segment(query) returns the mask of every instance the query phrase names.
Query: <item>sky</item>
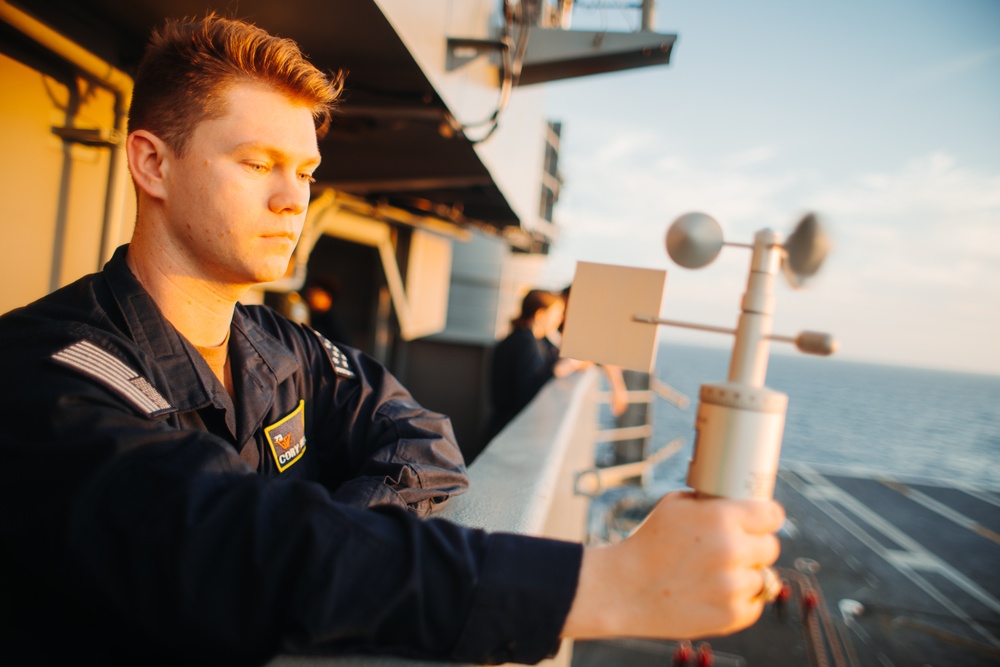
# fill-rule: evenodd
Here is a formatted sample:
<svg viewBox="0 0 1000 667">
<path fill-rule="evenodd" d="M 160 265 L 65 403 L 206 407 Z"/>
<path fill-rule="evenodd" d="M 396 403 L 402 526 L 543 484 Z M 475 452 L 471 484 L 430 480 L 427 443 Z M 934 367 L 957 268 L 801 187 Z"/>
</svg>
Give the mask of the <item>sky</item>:
<svg viewBox="0 0 1000 667">
<path fill-rule="evenodd" d="M 555 218 L 561 230 L 541 280 L 552 287 L 570 282 L 577 260 L 668 269 L 664 318 L 734 327 L 749 266 L 750 250 L 726 247 L 715 262 L 697 271 L 676 267 L 666 255 L 663 238 L 671 222 L 684 212 L 701 211 L 719 220 L 728 242 L 751 243 L 755 232 L 766 227 L 787 235 L 806 212 L 816 212 L 832 240 L 833 248 L 820 273 L 802 290 L 777 287 L 774 332 L 791 336 L 803 330 L 830 332 L 840 341 L 839 358 L 887 364 L 1000 374 L 1000 3 L 995 0 L 841 0 L 823 3 L 785 0 L 659 0 L 655 30 L 679 35 L 669 65 L 547 84 L 547 116 L 564 122 L 559 163 L 564 183 Z M 573 29 L 636 30 L 639 11 L 592 0 L 578 3 Z M 661 332 L 661 340 L 730 346 L 725 335 L 673 329 Z M 793 353 L 792 348 L 775 343 L 774 353 Z"/>
</svg>

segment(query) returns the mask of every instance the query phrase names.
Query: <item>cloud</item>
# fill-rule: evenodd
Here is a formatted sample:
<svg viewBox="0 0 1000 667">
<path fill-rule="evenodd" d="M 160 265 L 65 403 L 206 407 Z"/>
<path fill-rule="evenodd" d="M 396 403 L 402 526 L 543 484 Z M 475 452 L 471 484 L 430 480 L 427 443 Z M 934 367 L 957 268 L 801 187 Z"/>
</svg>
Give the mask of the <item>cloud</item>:
<svg viewBox="0 0 1000 667">
<path fill-rule="evenodd" d="M 569 163 L 586 167 L 570 174 L 556 217 L 565 231 L 553 251 L 551 271 L 562 271 L 560 283 L 570 279 L 576 259 L 671 269 L 669 297 L 672 316 L 715 323 L 729 316 L 746 282 L 746 252 L 727 248 L 713 266 L 696 272 L 673 270 L 665 254 L 662 237 L 671 221 L 685 211 L 700 210 L 717 217 L 730 241 L 750 242 L 755 231 L 766 226 L 787 234 L 802 210 L 817 209 L 835 241 L 831 257 L 810 290 L 793 293 L 781 287 L 776 324 L 786 331 L 826 328 L 845 337 L 845 352 L 857 358 L 1000 372 L 1000 358 L 986 359 L 981 351 L 1000 348 L 1000 221 L 1000 175 L 966 167 L 946 152 L 930 153 L 900 165 L 897 169 L 859 173 L 837 180 L 784 167 L 772 159 L 765 168 L 747 168 L 732 157 L 707 163 L 633 137 L 610 151 L 573 156 Z"/>
<path fill-rule="evenodd" d="M 602 142 L 593 155 L 593 159 L 603 163 L 629 157 L 640 153 L 644 147 L 657 143 L 659 138 L 653 132 L 636 131 L 632 132 L 617 132 L 610 141 Z"/>
<path fill-rule="evenodd" d="M 908 267 L 916 281 L 941 281 L 935 267 L 966 267 L 949 275 L 951 279 L 1000 264 L 1000 176 L 961 167 L 952 156 L 939 151 L 908 162 L 895 171 L 861 173 L 837 183 L 795 170 L 747 170 L 730 156 L 712 164 L 700 164 L 681 155 L 667 155 L 648 161 L 649 139 L 633 135 L 574 161 L 588 167 L 569 176 L 557 214 L 566 236 L 579 246 L 593 238 L 596 253 L 645 255 L 651 243 L 660 251 L 662 237 L 671 221 L 687 211 L 705 211 L 721 222 L 729 241 L 750 242 L 755 231 L 767 226 L 787 234 L 803 210 L 817 210 L 828 224 L 844 260 L 856 270 L 871 270 L 875 276 L 881 263 L 891 260 Z M 765 149 L 754 149 L 753 154 L 764 155 Z"/>
<path fill-rule="evenodd" d="M 904 280 L 911 285 L 970 287 L 982 281 L 1000 279 L 1000 176 L 985 174 L 959 166 L 953 158 L 943 153 L 934 153 L 907 163 L 899 171 L 862 174 L 845 184 L 828 187 L 814 196 L 816 204 L 833 222 L 843 250 L 859 269 L 890 283 Z"/>
<path fill-rule="evenodd" d="M 772 146 L 759 146 L 724 158 L 723 163 L 726 167 L 733 168 L 737 168 L 746 167 L 766 162 L 775 157 L 778 153 L 777 149 Z"/>
<path fill-rule="evenodd" d="M 566 183 L 557 213 L 568 228 L 581 224 L 595 224 L 606 230 L 615 229 L 618 236 L 629 234 L 645 237 L 652 225 L 661 233 L 676 216 L 692 210 L 703 210 L 735 226 L 771 224 L 792 214 L 781 214 L 768 203 L 799 180 L 800 176 L 790 173 L 748 173 L 741 167 L 761 161 L 774 153 L 773 149 L 758 149 L 725 159 L 720 165 L 703 165 L 677 154 L 650 135 L 630 134 L 610 141 L 599 148 L 568 156 L 567 163 L 584 166 L 565 173 Z"/>
<path fill-rule="evenodd" d="M 982 212 L 988 213 L 1000 210 L 1000 176 L 983 174 L 958 166 L 957 161 L 947 153 L 936 152 L 906 163 L 898 172 L 876 172 L 861 174 L 853 182 L 818 193 L 826 207 L 847 213 L 860 213 L 886 216 L 919 211 L 920 220 L 934 219 L 945 214 Z"/>
</svg>

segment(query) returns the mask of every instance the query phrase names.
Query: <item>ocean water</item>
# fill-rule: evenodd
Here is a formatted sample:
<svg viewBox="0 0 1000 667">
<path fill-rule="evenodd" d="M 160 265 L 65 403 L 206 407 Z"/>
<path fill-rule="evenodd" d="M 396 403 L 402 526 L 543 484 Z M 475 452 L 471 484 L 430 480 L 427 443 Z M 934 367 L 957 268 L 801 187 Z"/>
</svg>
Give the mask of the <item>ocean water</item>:
<svg viewBox="0 0 1000 667">
<path fill-rule="evenodd" d="M 961 483 L 1000 490 L 1000 376 L 981 375 L 860 363 L 798 354 L 771 353 L 766 385 L 789 395 L 780 464 L 803 463 L 818 466 L 834 466 L 861 475 L 889 475 L 901 480 Z M 683 486 L 694 438 L 693 426 L 700 384 L 726 380 L 730 350 L 665 343 L 658 351 L 656 377 L 690 397 L 690 406 L 683 411 L 657 397 L 653 410 L 654 434 L 650 448 L 654 451 L 678 436 L 685 442 L 681 452 L 656 467 L 653 485 L 664 490 Z"/>
</svg>

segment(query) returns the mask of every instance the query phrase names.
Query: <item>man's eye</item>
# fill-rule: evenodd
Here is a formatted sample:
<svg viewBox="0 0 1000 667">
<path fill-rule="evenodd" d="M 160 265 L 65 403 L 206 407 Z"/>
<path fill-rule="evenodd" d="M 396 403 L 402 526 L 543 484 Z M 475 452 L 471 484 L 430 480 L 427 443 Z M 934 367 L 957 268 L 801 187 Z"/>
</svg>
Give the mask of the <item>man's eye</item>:
<svg viewBox="0 0 1000 667">
<path fill-rule="evenodd" d="M 304 182 L 309 183 L 315 183 L 316 181 L 312 174 L 308 173 L 299 173 L 299 179 Z"/>
<path fill-rule="evenodd" d="M 262 163 L 251 162 L 246 163 L 246 166 L 252 171 L 258 173 L 266 173 L 268 170 L 268 166 Z"/>
</svg>

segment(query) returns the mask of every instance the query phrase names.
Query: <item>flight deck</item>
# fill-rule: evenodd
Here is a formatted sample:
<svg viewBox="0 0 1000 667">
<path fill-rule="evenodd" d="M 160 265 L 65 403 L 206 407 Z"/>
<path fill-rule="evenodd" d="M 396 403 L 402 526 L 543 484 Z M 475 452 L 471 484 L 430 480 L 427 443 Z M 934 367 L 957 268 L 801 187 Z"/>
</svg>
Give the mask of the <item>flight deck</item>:
<svg viewBox="0 0 1000 667">
<path fill-rule="evenodd" d="M 787 583 L 785 599 L 769 604 L 757 625 L 728 637 L 692 641 L 690 647 L 674 642 L 631 640 L 575 643 L 573 667 L 705 664 L 759 667 L 847 666 L 852 667 L 983 667 L 1000 665 L 1000 494 L 997 490 L 851 475 L 838 470 L 799 465 L 780 470 L 775 496 L 786 508 L 788 521 L 781 532 L 782 550 L 777 569 Z"/>
</svg>

